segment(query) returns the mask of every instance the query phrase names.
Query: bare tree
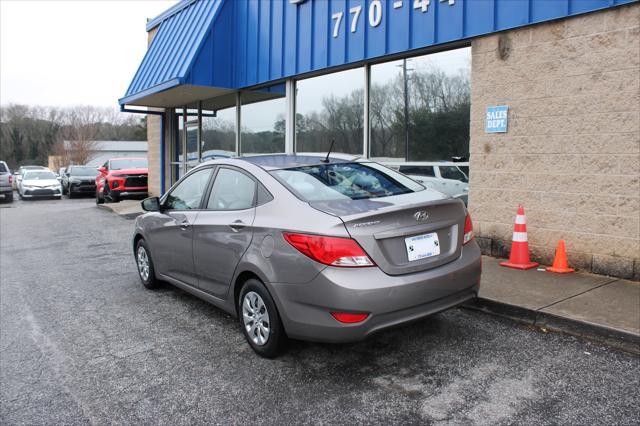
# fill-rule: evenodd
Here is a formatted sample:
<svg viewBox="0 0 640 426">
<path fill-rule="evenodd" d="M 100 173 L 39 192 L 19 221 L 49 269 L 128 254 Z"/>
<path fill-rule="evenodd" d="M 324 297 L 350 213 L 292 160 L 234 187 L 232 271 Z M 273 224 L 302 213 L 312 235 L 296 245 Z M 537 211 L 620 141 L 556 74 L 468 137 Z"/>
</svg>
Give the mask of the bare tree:
<svg viewBox="0 0 640 426">
<path fill-rule="evenodd" d="M 76 106 L 66 110 L 63 119 L 64 124 L 60 133 L 60 139 L 58 145 L 58 154 L 64 158 L 66 164 L 85 164 L 90 161 L 96 150 L 97 146 L 96 140 L 102 126 L 106 119 L 107 114 L 104 108 L 98 108 L 91 106 Z"/>
</svg>

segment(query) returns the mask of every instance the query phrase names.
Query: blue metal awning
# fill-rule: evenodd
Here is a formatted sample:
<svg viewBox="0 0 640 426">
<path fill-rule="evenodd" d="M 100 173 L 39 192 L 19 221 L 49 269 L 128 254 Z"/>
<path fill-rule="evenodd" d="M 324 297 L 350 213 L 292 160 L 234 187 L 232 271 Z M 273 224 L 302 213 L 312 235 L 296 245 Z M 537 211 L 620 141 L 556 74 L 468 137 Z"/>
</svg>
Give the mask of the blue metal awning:
<svg viewBox="0 0 640 426">
<path fill-rule="evenodd" d="M 147 24 L 147 30 L 151 30 L 158 26 L 157 31 L 124 97 L 118 101 L 122 105 L 166 106 L 167 97 L 157 95 L 172 88 L 179 89 L 179 93 L 172 93 L 172 98 L 176 98 L 185 103 L 189 101 L 191 90 L 182 86 L 189 83 L 188 78 L 200 50 L 204 46 L 204 41 L 221 9 L 225 0 L 198 1 L 194 0 L 184 0 Z"/>
<path fill-rule="evenodd" d="M 474 37 L 633 3 L 637 7 L 640 0 L 441 0 L 417 2 L 408 0 L 183 0 L 147 24 L 147 31 L 157 31 L 143 60 L 120 104 L 164 108 L 192 106 L 201 101 L 208 103 L 207 108 L 215 109 L 235 104 L 234 91 L 282 81 L 287 78 L 304 76 L 351 67 L 404 54 L 423 54 L 427 48 L 449 46 L 456 47 L 468 44 Z"/>
</svg>

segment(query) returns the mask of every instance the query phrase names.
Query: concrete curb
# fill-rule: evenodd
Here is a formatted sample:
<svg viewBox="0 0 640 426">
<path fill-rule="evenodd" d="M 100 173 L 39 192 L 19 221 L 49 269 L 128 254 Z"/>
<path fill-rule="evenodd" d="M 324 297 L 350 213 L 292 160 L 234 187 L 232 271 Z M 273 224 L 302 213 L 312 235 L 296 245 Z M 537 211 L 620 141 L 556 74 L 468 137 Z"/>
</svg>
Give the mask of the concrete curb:
<svg viewBox="0 0 640 426">
<path fill-rule="evenodd" d="M 114 213 L 126 219 L 128 219 L 132 220 L 143 213 L 142 211 L 130 212 L 127 213 L 119 211 L 112 207 L 116 204 L 99 204 L 101 205 L 97 205 L 97 207 L 104 210 L 109 212 Z"/>
<path fill-rule="evenodd" d="M 580 321 L 543 312 L 479 297 L 473 301 L 465 303 L 462 307 L 507 318 L 540 329 L 563 333 L 601 343 L 633 354 L 640 355 L 640 336 L 626 331 L 588 322 Z"/>
</svg>

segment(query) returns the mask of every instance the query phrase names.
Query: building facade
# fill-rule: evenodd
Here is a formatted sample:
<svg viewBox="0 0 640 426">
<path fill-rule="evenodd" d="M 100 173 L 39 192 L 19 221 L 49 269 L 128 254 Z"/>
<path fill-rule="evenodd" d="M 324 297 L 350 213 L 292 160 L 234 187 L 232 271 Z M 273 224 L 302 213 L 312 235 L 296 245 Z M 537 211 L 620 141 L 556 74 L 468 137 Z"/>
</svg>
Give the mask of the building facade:
<svg viewBox="0 0 640 426">
<path fill-rule="evenodd" d="M 224 1 L 184 0 L 148 23 L 149 49 L 120 104 L 124 110 L 148 112 L 150 191 L 159 195 L 197 163 L 215 157 L 284 152 L 323 152 L 335 141 L 334 151 L 359 155 L 379 161 L 440 161 L 458 157 L 470 158 L 469 207 L 484 253 L 500 256 L 508 255 L 515 211 L 520 203 L 526 208 L 532 257 L 550 264 L 558 238 L 566 239 L 570 263 L 583 270 L 636 279 L 640 276 L 640 3 L 630 0 L 297 0 Z"/>
</svg>

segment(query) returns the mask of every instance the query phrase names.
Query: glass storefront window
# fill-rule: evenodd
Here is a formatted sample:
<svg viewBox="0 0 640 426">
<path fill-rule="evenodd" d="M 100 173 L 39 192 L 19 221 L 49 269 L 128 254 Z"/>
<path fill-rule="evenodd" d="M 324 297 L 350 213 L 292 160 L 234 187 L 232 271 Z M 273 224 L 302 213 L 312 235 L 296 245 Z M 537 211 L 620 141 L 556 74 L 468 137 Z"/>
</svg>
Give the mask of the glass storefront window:
<svg viewBox="0 0 640 426">
<path fill-rule="evenodd" d="M 370 157 L 380 161 L 451 161 L 452 157 L 467 157 L 469 152 L 470 97 L 470 47 L 450 51 L 378 64 L 371 66 L 370 83 L 370 124 L 371 128 L 370 149 Z"/>
<path fill-rule="evenodd" d="M 201 149 L 202 161 L 206 161 L 217 158 L 222 158 L 235 156 L 236 136 L 236 106 L 216 111 L 216 117 L 202 116 L 202 145 Z"/>
<path fill-rule="evenodd" d="M 286 105 L 284 84 L 271 87 L 271 88 L 252 91 L 241 94 L 241 134 L 240 149 L 241 155 L 249 155 L 275 153 L 285 153 L 285 127 Z"/>
<path fill-rule="evenodd" d="M 356 69 L 296 81 L 296 113 L 295 117 L 296 141 L 296 152 L 328 152 L 332 139 L 336 141 L 332 152 L 363 155 L 364 95 L 364 71 L 361 67 Z"/>
</svg>

